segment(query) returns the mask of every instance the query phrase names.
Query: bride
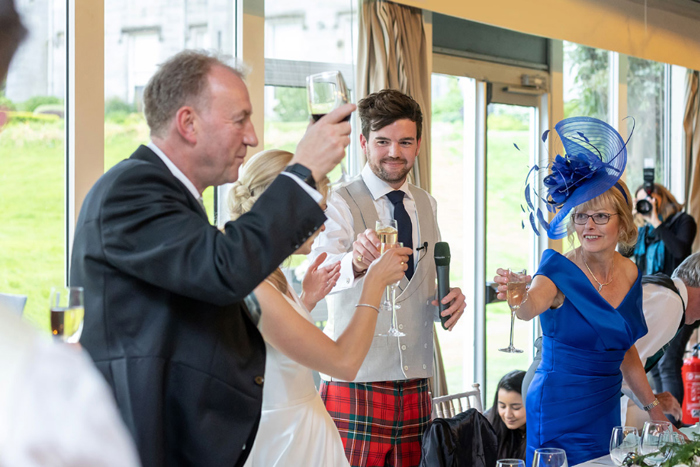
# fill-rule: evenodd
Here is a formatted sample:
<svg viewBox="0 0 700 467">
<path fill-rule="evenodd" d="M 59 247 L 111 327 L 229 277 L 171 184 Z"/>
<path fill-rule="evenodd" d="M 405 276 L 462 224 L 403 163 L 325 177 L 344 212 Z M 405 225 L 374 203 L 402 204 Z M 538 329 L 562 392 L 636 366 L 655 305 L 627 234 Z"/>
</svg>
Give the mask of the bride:
<svg viewBox="0 0 700 467">
<path fill-rule="evenodd" d="M 302 297 L 297 297 L 279 268 L 254 290 L 254 294 L 260 305 L 261 315 L 258 325 L 266 344 L 266 364 L 262 412 L 258 432 L 245 466 L 348 466 L 340 436 L 314 385 L 312 369 L 345 380 L 353 380 L 369 349 L 373 338 L 381 296 L 386 286 L 403 278 L 410 248 L 396 248 L 388 251 L 369 268 L 360 299 L 351 323 L 337 341 L 333 341 L 314 325 L 308 311 L 330 291 L 338 276 L 338 266 L 334 265 L 324 270 L 316 269 L 324 258 L 315 261 L 304 279 Z M 258 153 L 244 166 L 242 175 L 232 188 L 229 203 L 232 220 L 248 212 L 255 201 L 290 162 L 293 155 L 287 151 L 271 150 Z M 314 239 L 324 228 L 320 228 L 294 254 L 308 254 Z M 319 183 L 319 190 L 324 197 L 320 207 L 324 207 L 329 183 L 327 179 Z"/>
</svg>

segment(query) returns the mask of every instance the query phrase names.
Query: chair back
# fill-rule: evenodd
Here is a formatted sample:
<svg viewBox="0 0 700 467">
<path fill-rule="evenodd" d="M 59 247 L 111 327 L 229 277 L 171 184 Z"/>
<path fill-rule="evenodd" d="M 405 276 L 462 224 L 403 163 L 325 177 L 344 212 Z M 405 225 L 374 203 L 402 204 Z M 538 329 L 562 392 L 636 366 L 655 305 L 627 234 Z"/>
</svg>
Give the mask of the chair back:
<svg viewBox="0 0 700 467">
<path fill-rule="evenodd" d="M 479 413 L 483 413 L 483 409 L 481 399 L 480 384 L 474 383 L 471 391 L 450 395 L 438 397 L 433 399 L 433 414 L 432 418 L 450 418 L 471 408 L 476 409 Z"/>
<path fill-rule="evenodd" d="M 20 316 L 22 315 L 27 299 L 27 295 L 20 295 L 12 294 L 0 293 L 0 309 L 5 309 L 10 311 Z"/>
</svg>

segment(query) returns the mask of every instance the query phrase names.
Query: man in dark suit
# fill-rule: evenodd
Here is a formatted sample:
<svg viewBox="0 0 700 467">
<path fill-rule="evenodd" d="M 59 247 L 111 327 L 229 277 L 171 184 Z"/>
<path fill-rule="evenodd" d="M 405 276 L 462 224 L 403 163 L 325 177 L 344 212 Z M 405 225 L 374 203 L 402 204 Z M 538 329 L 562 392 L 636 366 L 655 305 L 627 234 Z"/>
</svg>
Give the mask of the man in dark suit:
<svg viewBox="0 0 700 467">
<path fill-rule="evenodd" d="M 178 54 L 162 65 L 144 90 L 144 105 L 152 141 L 103 175 L 87 195 L 78 218 L 71 264 L 71 285 L 84 286 L 86 315 L 81 342 L 112 387 L 123 418 L 134 437 L 144 465 L 243 465 L 253 442 L 260 416 L 265 358 L 263 341 L 242 300 L 326 220 L 319 206 L 320 194 L 313 189 L 317 181 L 339 163 L 349 142 L 350 124 L 342 121 L 355 107 L 344 105 L 309 127 L 287 172 L 281 174 L 256 203 L 251 212 L 224 226 L 224 233 L 209 224 L 200 197 L 206 187 L 236 181 L 248 147 L 258 143 L 250 118 L 252 107 L 241 74 L 215 58 L 187 50 Z"/>
</svg>

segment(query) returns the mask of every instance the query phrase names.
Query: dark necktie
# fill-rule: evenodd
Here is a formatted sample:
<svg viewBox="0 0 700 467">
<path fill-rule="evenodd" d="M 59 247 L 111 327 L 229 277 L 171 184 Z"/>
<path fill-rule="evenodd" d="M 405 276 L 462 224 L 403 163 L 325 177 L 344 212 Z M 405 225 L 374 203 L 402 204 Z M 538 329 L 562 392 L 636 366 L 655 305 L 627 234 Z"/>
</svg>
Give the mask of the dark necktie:
<svg viewBox="0 0 700 467">
<path fill-rule="evenodd" d="M 413 250 L 412 235 L 412 221 L 404 206 L 403 200 L 405 192 L 398 190 L 387 193 L 387 197 L 394 206 L 394 218 L 397 222 L 398 230 L 398 241 L 404 244 L 402 245 Z M 405 273 L 408 280 L 412 278 L 414 271 L 414 266 L 413 255 L 410 255 L 407 264 L 408 268 Z"/>
</svg>

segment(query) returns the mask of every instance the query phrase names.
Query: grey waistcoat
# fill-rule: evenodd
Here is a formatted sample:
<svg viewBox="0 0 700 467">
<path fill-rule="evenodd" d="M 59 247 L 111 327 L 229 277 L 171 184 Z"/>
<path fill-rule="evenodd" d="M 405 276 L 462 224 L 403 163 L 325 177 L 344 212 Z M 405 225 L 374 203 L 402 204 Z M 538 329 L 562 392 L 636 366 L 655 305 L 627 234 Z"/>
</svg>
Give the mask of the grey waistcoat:
<svg viewBox="0 0 700 467">
<path fill-rule="evenodd" d="M 392 381 L 433 377 L 433 322 L 438 319 L 437 308 L 429 303 L 435 298 L 436 270 L 433 256 L 434 246 L 440 237 L 428 193 L 410 184 L 409 189 L 415 201 L 419 227 L 420 243 L 428 242 L 428 247 L 414 254 L 415 271 L 410 283 L 404 275 L 397 289 L 397 302 L 401 307 L 397 312 L 397 325 L 406 337 L 380 337 L 375 334 L 385 333 L 389 329 L 391 320 L 390 313 L 382 311 L 379 315 L 371 347 L 354 381 L 361 382 Z M 374 229 L 378 216 L 372 196 L 363 180 L 359 178 L 340 188 L 336 191 L 347 203 L 353 216 L 355 237 L 368 228 Z M 348 326 L 360 297 L 362 281 L 355 287 L 327 296 L 329 315 L 324 332 L 333 339 L 337 339 Z M 325 375 L 321 375 L 324 380 L 338 380 Z"/>
</svg>

